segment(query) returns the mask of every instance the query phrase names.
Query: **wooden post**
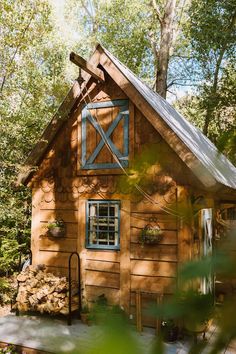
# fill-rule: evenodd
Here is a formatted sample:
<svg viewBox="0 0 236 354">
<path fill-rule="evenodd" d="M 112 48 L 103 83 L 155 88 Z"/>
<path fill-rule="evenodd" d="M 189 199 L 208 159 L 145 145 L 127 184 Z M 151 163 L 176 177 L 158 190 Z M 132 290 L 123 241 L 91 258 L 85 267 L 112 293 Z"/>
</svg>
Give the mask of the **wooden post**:
<svg viewBox="0 0 236 354">
<path fill-rule="evenodd" d="M 34 265 L 38 263 L 39 249 L 39 237 L 42 231 L 41 221 L 42 217 L 41 211 L 40 208 L 40 202 L 42 197 L 42 193 L 43 193 L 40 188 L 33 188 L 32 193 L 32 211 L 31 232 L 31 247 L 33 263 Z"/>
<path fill-rule="evenodd" d="M 136 291 L 136 324 L 137 330 L 140 334 L 142 331 L 142 308 L 141 293 L 140 291 Z"/>
<path fill-rule="evenodd" d="M 80 257 L 80 261 L 81 275 L 80 273 L 81 279 L 81 292 L 82 306 L 84 305 L 83 303 L 83 299 L 86 299 L 86 285 L 85 287 L 86 281 L 86 252 L 85 243 L 86 223 L 86 200 L 82 199 L 80 199 L 78 205 L 78 225 L 77 246 L 77 251 Z"/>
<path fill-rule="evenodd" d="M 161 331 L 161 320 L 162 320 L 161 318 L 157 318 L 156 325 L 156 335 L 159 335 Z M 162 305 L 163 299 L 163 294 L 158 294 L 156 299 L 158 307 L 161 303 Z"/>
<path fill-rule="evenodd" d="M 125 311 L 129 316 L 130 312 L 130 286 L 131 288 L 130 281 L 131 283 L 130 276 L 130 200 L 122 200 L 121 205 L 121 213 L 120 236 L 120 305 Z"/>
<path fill-rule="evenodd" d="M 179 220 L 178 235 L 178 269 L 180 270 L 183 264 L 188 261 L 192 260 L 193 239 L 193 235 L 192 220 L 190 199 L 188 193 L 187 189 L 183 187 L 178 187 L 178 198 L 177 202 L 178 208 L 178 213 L 184 216 Z M 180 280 L 178 277 L 178 286 L 181 287 Z"/>
</svg>

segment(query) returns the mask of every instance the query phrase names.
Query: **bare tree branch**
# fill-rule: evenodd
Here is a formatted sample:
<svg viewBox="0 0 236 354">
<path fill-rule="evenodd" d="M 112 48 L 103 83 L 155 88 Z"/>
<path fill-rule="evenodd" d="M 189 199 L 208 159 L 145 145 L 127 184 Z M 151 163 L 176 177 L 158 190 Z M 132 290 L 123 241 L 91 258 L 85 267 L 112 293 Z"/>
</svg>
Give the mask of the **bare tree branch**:
<svg viewBox="0 0 236 354">
<path fill-rule="evenodd" d="M 163 19 L 161 15 L 160 10 L 158 7 L 157 2 L 156 4 L 156 0 L 152 0 L 152 4 L 154 9 L 155 9 L 158 20 L 161 26 L 162 24 Z"/>
<path fill-rule="evenodd" d="M 171 50 L 173 53 L 173 48 L 175 47 L 176 41 L 178 37 L 180 31 L 182 19 L 183 19 L 184 10 L 186 7 L 186 1 L 188 0 L 180 0 L 178 5 L 177 6 L 180 10 L 179 20 L 177 22 L 177 15 L 176 18 L 175 25 L 174 25 L 172 37 L 172 43 Z"/>
<path fill-rule="evenodd" d="M 158 53 L 157 44 L 155 38 L 154 32 L 152 31 L 151 30 L 148 34 L 148 36 L 152 49 L 154 56 L 156 62 L 158 58 Z"/>
<path fill-rule="evenodd" d="M 94 18 L 92 14 L 89 10 L 87 6 L 86 6 L 84 1 L 82 0 L 80 0 L 82 6 L 87 14 L 90 18 L 92 20 L 94 20 Z"/>
<path fill-rule="evenodd" d="M 91 11 L 90 13 L 88 6 L 87 7 L 84 1 L 85 0 L 80 0 L 82 6 L 90 19 L 92 23 L 92 29 L 93 27 L 92 31 L 94 34 L 97 30 L 97 28 L 98 26 L 94 16 L 92 13 Z"/>
</svg>

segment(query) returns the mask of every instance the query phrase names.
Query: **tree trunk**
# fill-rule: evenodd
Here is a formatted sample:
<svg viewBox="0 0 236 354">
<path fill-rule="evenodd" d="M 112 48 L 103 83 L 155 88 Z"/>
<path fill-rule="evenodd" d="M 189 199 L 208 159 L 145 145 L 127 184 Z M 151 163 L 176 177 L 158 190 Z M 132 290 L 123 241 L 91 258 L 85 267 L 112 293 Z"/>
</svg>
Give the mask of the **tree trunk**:
<svg viewBox="0 0 236 354">
<path fill-rule="evenodd" d="M 226 41 L 222 47 L 220 51 L 218 59 L 217 59 L 213 78 L 213 82 L 210 94 L 207 98 L 208 102 L 204 123 L 203 132 L 206 136 L 209 136 L 209 128 L 210 124 L 214 117 L 214 111 L 217 105 L 217 98 L 218 84 L 220 69 L 224 56 L 228 46 L 228 42 Z M 232 15 L 232 19 L 229 25 L 227 32 L 230 34 L 233 29 L 235 25 L 236 19 L 236 12 Z"/>
<path fill-rule="evenodd" d="M 156 90 L 162 97 L 166 98 L 167 84 L 168 63 L 169 63 L 170 50 L 172 42 L 174 19 L 176 4 L 176 0 L 167 0 L 165 6 L 164 15 L 160 22 L 161 22 L 161 31 L 160 48 L 157 55 L 157 59 L 156 82 Z"/>
</svg>

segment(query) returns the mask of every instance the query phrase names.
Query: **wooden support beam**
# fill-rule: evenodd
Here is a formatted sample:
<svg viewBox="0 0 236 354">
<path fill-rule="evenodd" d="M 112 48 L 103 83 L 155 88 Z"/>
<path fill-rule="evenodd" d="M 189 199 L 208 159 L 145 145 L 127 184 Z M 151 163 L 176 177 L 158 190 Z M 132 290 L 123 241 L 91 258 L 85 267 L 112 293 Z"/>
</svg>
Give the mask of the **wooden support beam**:
<svg viewBox="0 0 236 354">
<path fill-rule="evenodd" d="M 130 220 L 131 206 L 129 200 L 122 200 L 121 209 L 120 241 L 120 307 L 123 308 L 128 315 L 130 314 L 130 294 L 131 284 L 130 265 L 131 267 L 130 260 L 130 236 L 131 238 L 130 231 L 131 227 L 130 226 Z"/>
<path fill-rule="evenodd" d="M 70 61 L 72 62 L 91 75 L 91 76 L 100 81 L 104 83 L 105 79 L 103 71 L 96 67 L 92 65 L 80 56 L 73 52 L 71 52 L 70 55 Z"/>
</svg>

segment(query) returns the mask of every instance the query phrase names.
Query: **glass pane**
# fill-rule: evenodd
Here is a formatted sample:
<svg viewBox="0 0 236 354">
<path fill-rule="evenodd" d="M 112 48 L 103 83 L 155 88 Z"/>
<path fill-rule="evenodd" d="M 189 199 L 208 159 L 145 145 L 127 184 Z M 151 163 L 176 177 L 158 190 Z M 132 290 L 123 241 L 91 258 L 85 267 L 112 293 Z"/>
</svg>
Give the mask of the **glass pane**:
<svg viewBox="0 0 236 354">
<path fill-rule="evenodd" d="M 108 213 L 109 210 L 108 209 L 108 204 L 100 204 L 99 207 L 99 214 L 100 218 L 102 216 L 106 216 L 110 215 Z"/>
<path fill-rule="evenodd" d="M 97 205 L 95 204 L 90 204 L 89 207 L 89 216 L 92 217 L 93 217 L 97 215 Z"/>
<path fill-rule="evenodd" d="M 97 244 L 96 233 L 97 232 L 90 232 L 89 235 L 89 243 L 92 244 Z"/>
<path fill-rule="evenodd" d="M 118 216 L 114 213 L 116 213 L 115 206 L 117 205 L 112 204 L 114 205 L 110 205 L 109 210 L 109 214 L 111 217 Z"/>
</svg>

